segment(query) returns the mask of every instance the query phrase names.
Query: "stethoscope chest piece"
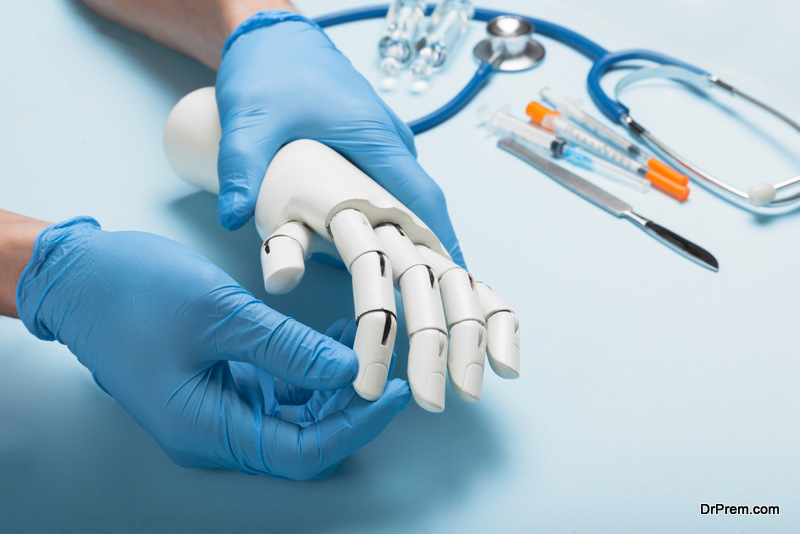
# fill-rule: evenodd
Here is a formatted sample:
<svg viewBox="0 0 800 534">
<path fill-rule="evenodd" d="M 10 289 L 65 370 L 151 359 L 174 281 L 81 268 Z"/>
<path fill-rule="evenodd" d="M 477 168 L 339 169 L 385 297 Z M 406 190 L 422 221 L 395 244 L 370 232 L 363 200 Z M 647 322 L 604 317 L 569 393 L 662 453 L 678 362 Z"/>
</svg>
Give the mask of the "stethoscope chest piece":
<svg viewBox="0 0 800 534">
<path fill-rule="evenodd" d="M 477 44 L 473 50 L 474 57 L 480 62 L 489 61 L 498 54 L 502 54 L 500 61 L 495 64 L 495 69 L 506 72 L 515 72 L 529 69 L 541 62 L 545 55 L 545 48 L 530 36 L 534 33 L 534 26 L 526 19 L 514 16 L 501 16 L 490 20 L 487 24 L 488 37 Z"/>
</svg>

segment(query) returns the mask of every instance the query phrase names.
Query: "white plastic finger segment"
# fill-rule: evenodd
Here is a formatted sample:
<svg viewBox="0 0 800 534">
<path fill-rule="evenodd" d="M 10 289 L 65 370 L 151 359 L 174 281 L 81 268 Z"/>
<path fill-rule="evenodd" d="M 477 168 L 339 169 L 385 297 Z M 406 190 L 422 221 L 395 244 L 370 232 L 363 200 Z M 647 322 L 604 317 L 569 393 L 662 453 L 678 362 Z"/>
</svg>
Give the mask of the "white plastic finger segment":
<svg viewBox="0 0 800 534">
<path fill-rule="evenodd" d="M 484 314 L 480 303 L 480 299 L 470 275 L 464 269 L 460 268 L 450 269 L 441 276 L 439 280 L 447 324 L 451 326 L 464 321 L 475 321 L 483 325 L 484 321 Z"/>
<path fill-rule="evenodd" d="M 415 245 L 411 242 L 399 226 L 392 224 L 384 224 L 373 229 L 381 242 L 393 266 L 393 272 L 396 285 L 406 271 L 415 266 L 424 264 L 425 262 Z"/>
<path fill-rule="evenodd" d="M 475 285 L 485 317 L 487 332 L 487 348 L 490 365 L 496 374 L 504 378 L 518 378 L 520 368 L 520 342 L 519 323 L 516 315 L 499 296 L 483 283 L 477 281 Z"/>
<path fill-rule="evenodd" d="M 352 278 L 355 310 L 357 320 L 366 313 L 381 310 L 386 311 L 396 316 L 395 297 L 391 265 L 384 254 L 377 252 L 369 252 L 358 257 L 352 264 L 350 269 Z"/>
<path fill-rule="evenodd" d="M 482 387 L 485 361 L 486 341 L 486 334 L 484 325 L 480 322 L 469 320 L 454 324 L 450 329 L 450 336 L 448 352 L 448 368 L 451 386 L 462 399 L 475 402 L 480 400 L 482 393 Z"/>
<path fill-rule="evenodd" d="M 508 379 L 518 378 L 520 371 L 519 325 L 517 317 L 513 312 L 501 311 L 490 316 L 486 323 L 487 335 L 487 348 L 490 366 L 498 376 Z"/>
<path fill-rule="evenodd" d="M 277 295 L 287 293 L 294 289 L 303 277 L 305 268 L 305 260 L 308 255 L 311 238 L 311 231 L 301 223 L 293 221 L 282 226 L 267 239 L 262 246 L 261 253 L 261 262 L 265 288 L 268 293 Z"/>
<path fill-rule="evenodd" d="M 397 329 L 397 324 L 395 316 L 388 312 L 380 310 L 367 313 L 359 318 L 353 349 L 359 362 L 359 370 L 353 385 L 356 392 L 363 398 L 370 401 L 378 399 L 383 393 L 387 382 L 393 347 Z"/>
<path fill-rule="evenodd" d="M 416 265 L 405 272 L 399 283 L 407 329 L 409 336 L 424 330 L 434 329 L 446 334 L 447 328 L 438 281 L 430 268 L 425 265 Z"/>
<path fill-rule="evenodd" d="M 413 397 L 418 405 L 429 412 L 440 412 L 444 410 L 445 404 L 447 361 L 447 335 L 439 330 L 422 330 L 412 335 L 410 339 L 408 362 L 408 378 Z"/>
<path fill-rule="evenodd" d="M 346 209 L 336 213 L 330 220 L 329 228 L 332 239 L 345 265 L 350 270 L 352 263 L 360 256 L 368 252 L 384 252 L 380 241 L 368 220 L 361 212 L 351 209 Z"/>
<path fill-rule="evenodd" d="M 305 267 L 303 250 L 296 240 L 285 236 L 277 236 L 266 241 L 261 250 L 261 260 L 265 291 L 270 294 L 279 295 L 288 293 L 298 285 L 304 274 Z"/>
</svg>

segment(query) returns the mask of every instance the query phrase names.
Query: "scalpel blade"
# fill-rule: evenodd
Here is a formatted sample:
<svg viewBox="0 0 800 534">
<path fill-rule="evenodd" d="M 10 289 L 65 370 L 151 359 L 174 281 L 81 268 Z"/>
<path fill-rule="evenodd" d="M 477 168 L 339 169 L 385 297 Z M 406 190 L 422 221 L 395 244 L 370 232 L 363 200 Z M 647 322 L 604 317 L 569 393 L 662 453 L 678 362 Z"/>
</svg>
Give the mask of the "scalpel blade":
<svg viewBox="0 0 800 534">
<path fill-rule="evenodd" d="M 635 213 L 631 206 L 600 188 L 548 159 L 538 154 L 512 138 L 507 137 L 498 140 L 498 146 L 524 160 L 567 188 L 606 211 L 619 218 L 623 217 L 636 224 L 650 235 L 677 252 L 689 259 L 716 272 L 719 267 L 718 260 L 710 253 L 701 247 L 665 228 Z"/>
</svg>

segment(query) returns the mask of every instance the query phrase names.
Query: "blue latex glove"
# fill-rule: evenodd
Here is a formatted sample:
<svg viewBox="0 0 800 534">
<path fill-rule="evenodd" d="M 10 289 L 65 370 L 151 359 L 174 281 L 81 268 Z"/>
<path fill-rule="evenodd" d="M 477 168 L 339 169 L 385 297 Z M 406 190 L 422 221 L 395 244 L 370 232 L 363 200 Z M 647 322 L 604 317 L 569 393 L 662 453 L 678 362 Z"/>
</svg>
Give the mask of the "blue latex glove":
<svg viewBox="0 0 800 534">
<path fill-rule="evenodd" d="M 373 403 L 362 400 L 349 385 L 357 375 L 358 363 L 352 350 L 265 306 L 205 258 L 184 246 L 155 235 L 136 232 L 103 232 L 93 219 L 77 218 L 45 229 L 37 238 L 31 262 L 22 274 L 17 289 L 17 307 L 24 324 L 36 337 L 64 342 L 108 393 L 144 427 L 177 464 L 194 467 L 219 467 L 292 479 L 304 479 L 327 474 L 344 458 L 375 438 L 411 398 L 407 384 L 399 379 L 390 382 L 383 397 Z M 339 324 L 332 333 L 340 337 L 347 330 Z"/>
<path fill-rule="evenodd" d="M 418 164 L 412 132 L 377 95 L 369 84 L 353 67 L 317 25 L 298 14 L 286 11 L 264 11 L 247 20 L 233 32 L 226 42 L 216 84 L 216 95 L 222 130 L 218 163 L 218 174 L 220 179 L 219 216 L 222 225 L 229 229 L 238 228 L 252 217 L 261 181 L 274 154 L 285 144 L 298 139 L 313 139 L 332 147 L 371 177 L 421 218 L 434 232 L 457 263 L 464 266 L 464 260 L 448 214 L 443 192 Z"/>
</svg>

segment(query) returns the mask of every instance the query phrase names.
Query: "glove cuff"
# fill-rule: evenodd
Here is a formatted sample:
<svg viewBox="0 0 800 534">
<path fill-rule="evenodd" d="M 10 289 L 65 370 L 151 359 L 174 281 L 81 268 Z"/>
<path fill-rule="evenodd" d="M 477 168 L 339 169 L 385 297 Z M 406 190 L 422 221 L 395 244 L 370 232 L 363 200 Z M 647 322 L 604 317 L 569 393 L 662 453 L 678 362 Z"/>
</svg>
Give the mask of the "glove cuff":
<svg viewBox="0 0 800 534">
<path fill-rule="evenodd" d="M 242 35 L 256 29 L 262 28 L 286 21 L 298 21 L 305 22 L 317 29 L 322 31 L 321 27 L 311 20 L 297 12 L 284 10 L 266 10 L 257 13 L 243 22 L 229 35 L 224 44 L 221 55 L 223 58 L 235 40 Z"/>
<path fill-rule="evenodd" d="M 41 231 L 35 241 L 31 260 L 23 271 L 18 283 L 15 296 L 18 313 L 24 325 L 32 334 L 40 339 L 51 341 L 56 338 L 52 331 L 39 319 L 39 311 L 42 303 L 54 281 L 58 279 L 63 268 L 62 261 L 66 261 L 68 266 L 73 260 L 82 241 L 76 242 L 73 238 L 87 235 L 100 230 L 100 225 L 93 217 L 79 216 L 48 227 Z"/>
</svg>

